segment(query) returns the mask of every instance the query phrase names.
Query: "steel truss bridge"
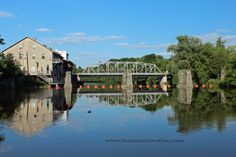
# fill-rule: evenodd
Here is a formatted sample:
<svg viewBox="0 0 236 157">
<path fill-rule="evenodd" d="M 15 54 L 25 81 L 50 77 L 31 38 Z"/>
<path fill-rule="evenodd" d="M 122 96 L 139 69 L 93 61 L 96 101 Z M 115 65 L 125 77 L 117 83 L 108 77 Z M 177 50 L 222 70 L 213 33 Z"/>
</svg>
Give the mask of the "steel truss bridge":
<svg viewBox="0 0 236 157">
<path fill-rule="evenodd" d="M 92 98 L 97 97 L 100 102 L 104 102 L 109 104 L 112 105 L 119 105 L 136 106 L 136 107 L 140 106 L 154 104 L 160 99 L 162 95 L 168 95 L 168 93 L 166 92 L 147 92 L 143 93 L 79 93 L 78 96 L 83 96 L 83 95 L 89 98 Z"/>
<path fill-rule="evenodd" d="M 110 75 L 122 75 L 127 72 L 132 74 L 133 75 L 155 75 L 153 76 L 159 75 L 163 76 L 168 74 L 168 72 L 163 72 L 154 64 L 138 62 L 115 62 L 111 61 L 113 62 L 108 62 L 94 66 L 89 66 L 85 68 L 82 72 L 77 74 L 77 75 L 81 76 L 85 75 L 86 76 L 92 75 L 96 76 L 99 75 L 103 76 Z"/>
</svg>

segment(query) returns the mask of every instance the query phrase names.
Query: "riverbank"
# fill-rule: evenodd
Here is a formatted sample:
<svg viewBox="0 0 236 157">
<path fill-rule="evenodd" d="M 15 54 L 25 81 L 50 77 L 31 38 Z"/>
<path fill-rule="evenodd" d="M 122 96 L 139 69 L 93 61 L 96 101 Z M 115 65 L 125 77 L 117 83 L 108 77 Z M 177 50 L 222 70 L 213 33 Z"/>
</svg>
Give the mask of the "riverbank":
<svg viewBox="0 0 236 157">
<path fill-rule="evenodd" d="M 38 80 L 40 79 L 35 79 L 31 77 L 26 76 L 22 76 L 20 77 L 8 78 L 4 79 L 0 79 L 0 89 L 10 89 L 21 88 L 19 89 L 24 88 L 47 88 L 47 84 L 45 82 Z"/>
</svg>

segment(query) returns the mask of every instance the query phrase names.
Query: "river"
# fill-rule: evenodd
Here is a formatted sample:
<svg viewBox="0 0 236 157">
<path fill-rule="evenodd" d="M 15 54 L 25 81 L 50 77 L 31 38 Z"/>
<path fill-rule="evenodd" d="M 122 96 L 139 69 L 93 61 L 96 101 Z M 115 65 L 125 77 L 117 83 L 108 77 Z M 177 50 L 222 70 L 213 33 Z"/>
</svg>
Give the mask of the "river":
<svg viewBox="0 0 236 157">
<path fill-rule="evenodd" d="M 236 91 L 229 91 L 209 92 L 207 89 L 181 90 L 174 89 L 168 92 L 158 91 L 137 90 L 133 91 L 88 91 L 67 89 L 63 90 L 45 89 L 41 90 L 15 91 L 1 93 L 0 100 L 0 156 L 7 157 L 13 157 L 20 156 L 24 157 L 69 156 L 111 156 L 116 157 L 129 156 L 133 156 L 137 157 L 142 156 L 205 156 L 236 156 Z"/>
</svg>

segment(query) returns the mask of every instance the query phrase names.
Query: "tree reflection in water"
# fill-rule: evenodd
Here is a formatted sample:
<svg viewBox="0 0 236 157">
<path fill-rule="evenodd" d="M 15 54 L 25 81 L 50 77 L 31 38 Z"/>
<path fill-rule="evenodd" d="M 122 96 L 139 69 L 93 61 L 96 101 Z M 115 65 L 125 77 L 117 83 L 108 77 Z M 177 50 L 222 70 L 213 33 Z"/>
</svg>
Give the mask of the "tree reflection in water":
<svg viewBox="0 0 236 157">
<path fill-rule="evenodd" d="M 184 97 L 179 95 L 181 92 L 174 90 L 170 97 L 162 97 L 157 103 L 152 105 L 144 106 L 142 108 L 148 111 L 154 112 L 159 109 L 167 105 L 171 106 L 173 110 L 173 115 L 168 116 L 168 120 L 170 125 L 177 125 L 178 127 L 177 132 L 183 133 L 185 134 L 205 128 L 210 128 L 217 127 L 219 131 L 223 131 L 226 127 L 226 120 L 228 122 L 236 119 L 236 91 L 221 91 L 217 92 L 217 91 L 213 92 L 213 91 L 209 92 L 203 89 L 198 91 L 193 89 L 192 99 L 191 101 L 187 100 L 185 104 L 180 97 Z"/>
<path fill-rule="evenodd" d="M 175 89 L 167 95 L 166 94 L 162 94 L 160 99 L 155 99 L 158 100 L 154 104 L 142 105 L 143 104 L 141 100 L 147 100 L 147 95 L 150 97 L 152 93 L 143 96 L 141 99 L 142 94 L 138 97 L 133 97 L 131 102 L 125 94 L 125 96 L 121 94 L 116 96 L 111 95 L 107 96 L 106 95 L 96 96 L 101 103 L 105 102 L 111 105 L 123 105 L 131 107 L 138 107 L 142 108 L 147 111 L 151 112 L 155 112 L 165 106 L 169 106 L 173 109 L 173 114 L 168 116 L 167 119 L 170 125 L 177 125 L 177 132 L 184 133 L 188 133 L 199 130 L 205 128 L 218 128 L 218 131 L 223 131 L 226 126 L 226 121 L 228 122 L 236 119 L 236 91 L 207 91 L 207 89 L 197 89 L 188 88 L 184 89 Z M 95 97 L 91 96 L 91 100 Z M 132 104 L 133 103 L 140 104 L 138 105 Z M 136 98 L 138 100 L 132 100 Z M 90 99 L 90 97 L 87 98 Z"/>
<path fill-rule="evenodd" d="M 236 119 L 236 108 L 235 100 L 233 100 L 231 96 L 236 92 L 229 91 L 231 92 L 226 92 L 223 94 L 223 92 L 208 92 L 204 90 L 200 90 L 195 95 L 194 93 L 192 102 L 190 105 L 186 105 L 177 103 L 173 103 L 172 105 L 174 112 L 174 116 L 170 116 L 168 119 L 170 123 L 177 123 L 178 125 L 178 130 L 176 131 L 183 133 L 190 133 L 188 132 L 199 130 L 204 127 L 210 127 L 208 128 L 217 127 L 219 131 L 223 131 L 226 126 L 226 118 L 228 122 L 230 118 Z M 225 99 L 225 101 L 222 101 L 222 95 L 224 95 Z"/>
</svg>

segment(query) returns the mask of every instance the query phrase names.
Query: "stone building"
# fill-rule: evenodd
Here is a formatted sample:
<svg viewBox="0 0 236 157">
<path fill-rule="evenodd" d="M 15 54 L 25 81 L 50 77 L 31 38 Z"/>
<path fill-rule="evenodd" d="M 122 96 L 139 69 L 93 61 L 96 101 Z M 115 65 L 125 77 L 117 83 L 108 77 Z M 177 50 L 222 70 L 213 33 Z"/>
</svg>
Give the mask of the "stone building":
<svg viewBox="0 0 236 157">
<path fill-rule="evenodd" d="M 26 37 L 21 40 L 17 42 L 3 51 L 3 55 L 12 54 L 14 59 L 14 60 L 18 62 L 20 65 L 22 71 L 27 75 L 33 76 L 37 76 L 45 81 L 50 84 L 51 83 L 56 83 L 63 84 L 65 75 L 64 62 L 63 57 L 57 52 L 38 42 L 34 39 L 27 37 Z"/>
</svg>

